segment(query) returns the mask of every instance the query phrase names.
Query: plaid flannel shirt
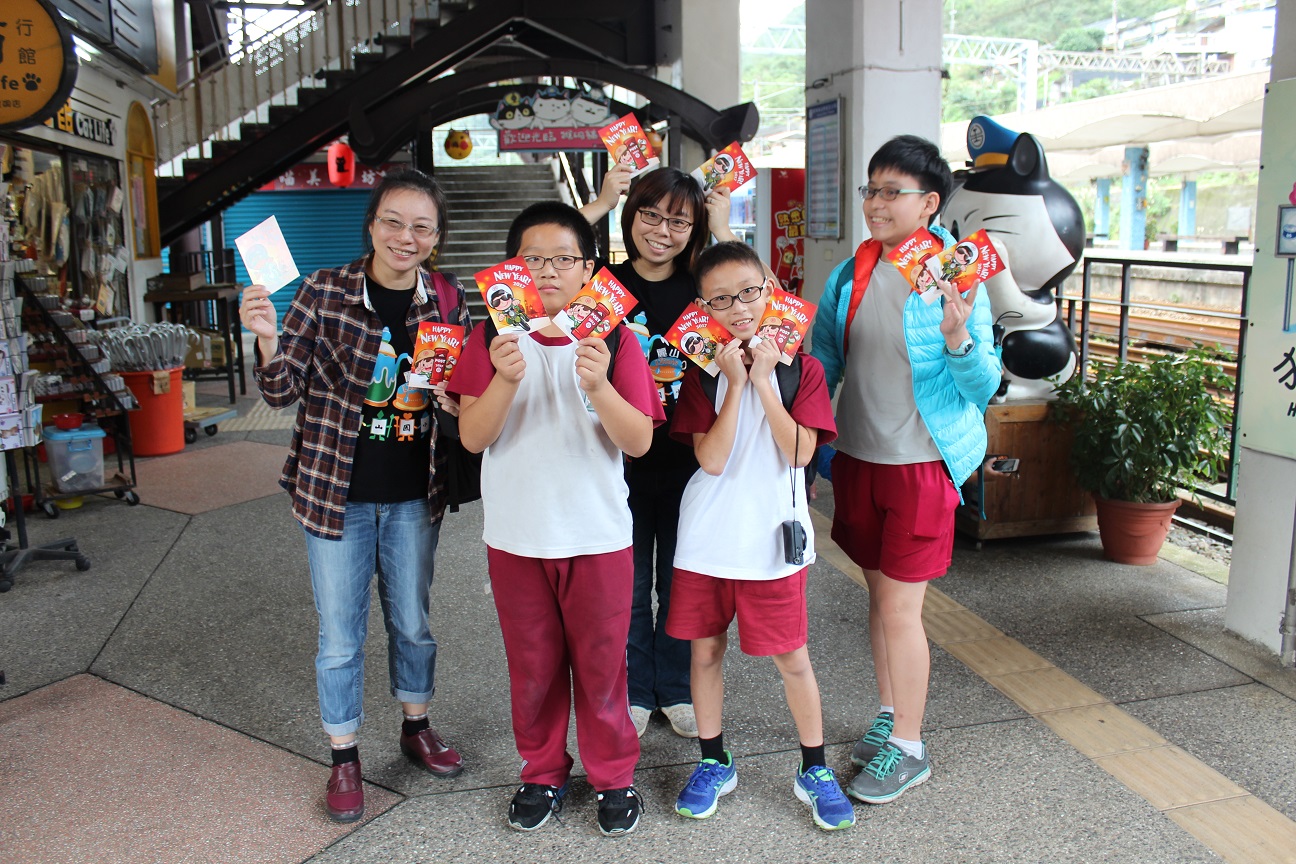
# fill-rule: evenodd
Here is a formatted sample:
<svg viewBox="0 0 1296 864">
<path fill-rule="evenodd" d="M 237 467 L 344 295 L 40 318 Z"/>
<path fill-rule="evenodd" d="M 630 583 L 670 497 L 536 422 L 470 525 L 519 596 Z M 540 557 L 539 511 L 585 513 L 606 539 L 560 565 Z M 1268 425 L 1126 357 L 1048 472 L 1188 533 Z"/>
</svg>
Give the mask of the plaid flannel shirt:
<svg viewBox="0 0 1296 864">
<path fill-rule="evenodd" d="M 289 453 L 279 483 L 290 493 L 294 515 L 311 534 L 328 540 L 342 537 L 346 502 L 365 395 L 373 373 L 381 343 L 382 325 L 368 298 L 365 277 L 366 257 L 340 268 L 317 271 L 302 282 L 284 318 L 277 354 L 253 370 L 264 400 L 275 409 L 299 402 Z M 444 321 L 430 273 L 421 269 L 412 307 L 405 323 L 414 342 L 420 321 Z M 430 464 L 428 498 L 434 523 L 441 518 L 445 504 L 445 456 L 436 450 L 438 427 L 434 411 L 429 448 Z M 471 329 L 463 288 L 453 274 L 441 274 L 449 281 L 457 302 L 457 319 L 449 322 Z"/>
</svg>

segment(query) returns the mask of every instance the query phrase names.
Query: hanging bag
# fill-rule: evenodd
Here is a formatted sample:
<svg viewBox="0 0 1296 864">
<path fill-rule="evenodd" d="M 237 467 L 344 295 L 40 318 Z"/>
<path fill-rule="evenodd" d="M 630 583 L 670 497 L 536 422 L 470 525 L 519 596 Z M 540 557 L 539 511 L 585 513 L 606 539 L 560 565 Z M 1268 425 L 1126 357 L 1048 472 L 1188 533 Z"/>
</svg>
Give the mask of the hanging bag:
<svg viewBox="0 0 1296 864">
<path fill-rule="evenodd" d="M 452 512 L 458 512 L 460 505 L 481 499 L 481 486 L 480 482 L 482 454 L 469 451 L 461 443 L 458 432 L 458 418 L 445 412 L 438 404 L 435 409 L 437 413 L 438 438 L 436 444 L 436 451 L 447 455 L 446 476 L 447 508 Z M 443 322 L 453 323 L 458 320 L 459 292 L 443 274 L 432 271 L 431 276 L 436 288 Z"/>
</svg>

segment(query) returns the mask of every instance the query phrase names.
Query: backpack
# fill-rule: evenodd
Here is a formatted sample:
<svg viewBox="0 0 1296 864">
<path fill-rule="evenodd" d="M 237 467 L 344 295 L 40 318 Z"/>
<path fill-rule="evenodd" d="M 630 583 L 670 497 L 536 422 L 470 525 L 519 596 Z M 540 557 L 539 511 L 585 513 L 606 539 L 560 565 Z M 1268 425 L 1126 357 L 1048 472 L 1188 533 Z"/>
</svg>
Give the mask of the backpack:
<svg viewBox="0 0 1296 864">
<path fill-rule="evenodd" d="M 445 452 L 447 456 L 446 473 L 447 509 L 457 513 L 461 505 L 481 498 L 480 478 L 482 459 L 482 454 L 469 451 L 463 447 L 458 434 L 458 418 L 448 414 L 436 405 L 438 431 L 437 450 Z M 459 303 L 457 292 L 446 277 L 439 272 L 431 272 L 431 277 L 436 289 L 443 321 L 450 322 L 457 320 Z"/>
<path fill-rule="evenodd" d="M 790 364 L 777 363 L 774 370 L 780 393 L 781 401 L 785 410 L 790 411 L 801 382 L 802 370 L 802 355 L 797 353 Z M 703 392 L 714 407 L 718 391 L 719 374 L 713 376 L 704 373 L 700 375 L 700 382 Z"/>
</svg>

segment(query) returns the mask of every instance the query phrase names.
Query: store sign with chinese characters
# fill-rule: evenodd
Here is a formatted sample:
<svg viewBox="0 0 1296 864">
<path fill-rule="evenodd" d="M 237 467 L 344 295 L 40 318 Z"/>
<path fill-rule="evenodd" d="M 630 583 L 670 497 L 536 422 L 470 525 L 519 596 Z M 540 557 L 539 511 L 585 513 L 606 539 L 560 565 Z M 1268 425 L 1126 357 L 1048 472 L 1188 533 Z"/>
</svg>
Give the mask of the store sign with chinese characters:
<svg viewBox="0 0 1296 864">
<path fill-rule="evenodd" d="M 296 165 L 273 180 L 258 188 L 259 192 L 334 190 L 338 188 L 330 184 L 328 177 L 328 166 L 322 163 L 310 163 Z M 357 164 L 354 182 L 345 188 L 349 190 L 362 190 L 375 188 L 390 171 L 400 169 L 409 166 L 393 163 L 384 163 L 379 166 L 370 166 Z"/>
<path fill-rule="evenodd" d="M 54 118 L 45 121 L 45 125 L 65 133 L 101 144 L 110 146 L 114 144 L 116 133 L 113 118 L 95 116 L 86 112 L 74 110 L 68 101 L 57 113 Z"/>
<path fill-rule="evenodd" d="M 24 129 L 52 118 L 66 102 L 74 86 L 78 67 L 69 25 L 46 0 L 5 0 L 0 16 L 0 131 Z"/>
</svg>

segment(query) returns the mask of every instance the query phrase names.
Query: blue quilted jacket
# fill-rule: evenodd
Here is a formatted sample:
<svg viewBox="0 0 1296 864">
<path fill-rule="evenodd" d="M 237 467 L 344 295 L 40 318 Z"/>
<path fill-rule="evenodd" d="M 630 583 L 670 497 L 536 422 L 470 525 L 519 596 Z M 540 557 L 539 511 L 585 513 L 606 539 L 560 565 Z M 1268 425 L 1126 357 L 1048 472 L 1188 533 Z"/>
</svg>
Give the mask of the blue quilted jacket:
<svg viewBox="0 0 1296 864">
<path fill-rule="evenodd" d="M 983 289 L 977 295 L 967 328 L 975 346 L 966 357 L 954 357 L 947 354 L 940 326 L 943 316 L 941 303 L 925 304 L 915 292 L 905 302 L 903 314 L 904 335 L 912 370 L 912 381 L 917 408 L 958 489 L 984 460 L 988 441 L 983 417 L 988 403 L 1000 385 L 1002 374 L 1001 363 L 994 347 L 990 301 Z M 847 370 L 846 331 L 852 293 L 855 263 L 854 256 L 836 267 L 827 281 L 813 329 L 811 354 L 823 364 L 830 395 Z M 947 245 L 955 239 L 938 225 L 929 229 Z M 856 255 L 864 252 L 876 240 L 866 240 Z M 867 374 L 867 370 L 852 368 L 850 374 Z M 877 250 L 869 250 L 876 261 Z"/>
</svg>

